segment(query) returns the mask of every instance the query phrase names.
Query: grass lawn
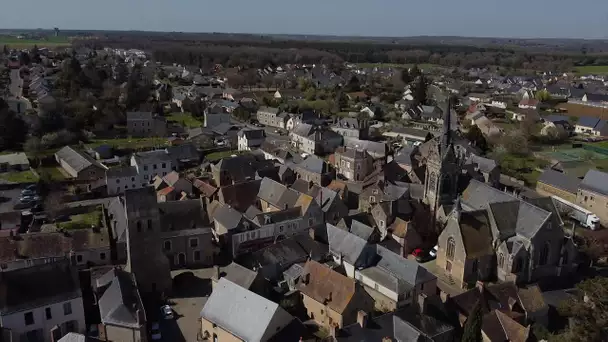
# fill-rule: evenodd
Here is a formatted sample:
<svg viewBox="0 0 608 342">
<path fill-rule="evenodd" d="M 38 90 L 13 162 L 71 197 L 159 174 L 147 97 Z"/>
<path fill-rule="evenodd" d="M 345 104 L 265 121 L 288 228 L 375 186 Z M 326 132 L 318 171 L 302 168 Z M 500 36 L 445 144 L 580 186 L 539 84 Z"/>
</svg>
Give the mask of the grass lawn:
<svg viewBox="0 0 608 342">
<path fill-rule="evenodd" d="M 29 171 L 14 172 L 0 173 L 0 179 L 2 179 L 10 182 L 19 183 L 29 183 L 36 182 L 40 179 L 33 172 L 28 170 Z"/>
<path fill-rule="evenodd" d="M 166 146 L 167 144 L 167 138 L 159 137 L 155 137 L 151 138 L 131 138 L 109 139 L 95 139 L 85 145 L 94 148 L 103 145 L 107 145 L 111 146 L 116 149 L 124 149 L 126 148 L 135 149 L 147 147 Z"/>
<path fill-rule="evenodd" d="M 529 186 L 535 185 L 541 173 L 538 169 L 543 169 L 548 165 L 547 161 L 530 156 L 522 156 L 511 154 L 504 154 L 493 158 L 498 161 L 504 174 L 523 180 Z"/>
<path fill-rule="evenodd" d="M 66 179 L 65 175 L 56 167 L 44 167 L 37 169 L 38 174 L 41 175 L 45 173 L 49 175 L 51 180 L 54 181 L 61 181 Z"/>
<path fill-rule="evenodd" d="M 206 160 L 215 162 L 221 159 L 229 157 L 232 155 L 237 155 L 245 153 L 247 151 L 228 150 L 230 151 L 214 152 L 207 155 L 205 156 Z"/>
<path fill-rule="evenodd" d="M 608 74 L 608 65 L 591 65 L 587 66 L 581 66 L 575 67 L 575 70 L 577 74 L 581 74 L 585 75 L 592 74 Z"/>
<path fill-rule="evenodd" d="M 74 215 L 70 216 L 70 221 L 58 223 L 59 228 L 64 228 L 68 230 L 77 229 L 81 229 L 90 228 L 93 226 L 100 227 L 102 218 L 101 206 L 94 211 L 89 213 Z"/>
<path fill-rule="evenodd" d="M 193 114 L 186 112 L 183 113 L 179 112 L 175 112 L 177 113 L 172 113 L 167 116 L 167 121 L 179 123 L 181 125 L 188 128 L 192 128 L 201 127 L 203 123 L 196 118 L 191 115 Z"/>
</svg>

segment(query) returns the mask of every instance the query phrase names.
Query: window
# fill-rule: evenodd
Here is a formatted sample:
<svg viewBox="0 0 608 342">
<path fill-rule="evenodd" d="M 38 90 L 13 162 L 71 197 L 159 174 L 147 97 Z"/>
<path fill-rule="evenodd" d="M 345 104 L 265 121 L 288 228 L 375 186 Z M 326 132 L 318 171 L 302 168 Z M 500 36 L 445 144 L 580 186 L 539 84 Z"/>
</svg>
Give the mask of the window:
<svg viewBox="0 0 608 342">
<path fill-rule="evenodd" d="M 105 260 L 106 258 L 106 254 L 102 252 L 101 254 L 100 252 L 100 260 Z"/>
<path fill-rule="evenodd" d="M 144 165 L 143 168 L 144 171 L 147 171 L 148 170 L 148 166 L 146 165 Z"/>
<path fill-rule="evenodd" d="M 142 230 L 142 225 L 141 221 L 137 221 L 137 232 L 141 232 Z"/>
<path fill-rule="evenodd" d="M 194 251 L 194 253 L 193 257 L 194 261 L 200 261 L 201 258 L 200 251 L 196 250 L 198 251 Z"/>
<path fill-rule="evenodd" d="M 64 302 L 63 307 L 64 315 L 68 315 L 72 314 L 72 310 L 71 303 L 69 302 L 65 303 Z"/>
<path fill-rule="evenodd" d="M 547 243 L 545 243 L 542 248 L 540 252 L 538 264 L 541 265 L 546 265 L 548 261 L 549 251 L 549 244 Z"/>
<path fill-rule="evenodd" d="M 517 273 L 518 272 L 522 269 L 523 263 L 521 259 L 520 258 L 516 258 L 513 263 L 513 273 Z"/>
<path fill-rule="evenodd" d="M 374 196 L 370 196 L 369 198 L 369 202 L 371 203 L 375 203 L 375 197 Z"/>
<path fill-rule="evenodd" d="M 309 227 L 314 225 L 314 220 L 312 217 L 308 219 L 308 223 Z"/>
<path fill-rule="evenodd" d="M 284 229 L 285 228 L 281 225 L 280 227 L 279 225 L 279 233 L 282 233 Z"/>
<path fill-rule="evenodd" d="M 131 177 L 131 181 L 134 182 L 135 181 L 135 177 Z"/>
<path fill-rule="evenodd" d="M 455 242 L 454 238 L 450 237 L 447 242 L 446 255 L 449 260 L 454 260 L 455 248 Z"/>
<path fill-rule="evenodd" d="M 148 175 L 144 175 L 144 179 L 147 180 L 148 180 Z"/>
<path fill-rule="evenodd" d="M 152 221 L 153 220 L 149 219 L 147 221 L 147 226 L 149 231 L 153 230 L 152 229 Z"/>
<path fill-rule="evenodd" d="M 474 259 L 471 266 L 471 273 L 475 275 L 478 273 L 478 260 L 476 259 Z"/>
<path fill-rule="evenodd" d="M 166 163 L 162 163 L 162 168 L 166 168 Z"/>
<path fill-rule="evenodd" d="M 217 334 L 214 333 L 213 336 L 213 342 L 218 342 L 218 338 Z"/>
<path fill-rule="evenodd" d="M 52 312 L 50 307 L 46 307 L 48 308 L 45 308 L 45 312 L 46 318 L 47 320 L 52 319 Z"/>
<path fill-rule="evenodd" d="M 158 169 L 157 168 L 157 165 L 155 164 L 152 165 L 154 170 Z"/>
<path fill-rule="evenodd" d="M 500 252 L 498 259 L 498 264 L 499 268 L 503 268 L 504 266 L 504 255 L 501 253 Z"/>
<path fill-rule="evenodd" d="M 192 238 L 190 239 L 189 240 L 189 244 L 191 248 L 195 248 L 198 247 L 198 238 Z"/>
<path fill-rule="evenodd" d="M 25 325 L 30 325 L 34 324 L 34 317 L 32 312 L 26 312 L 24 315 Z"/>
<path fill-rule="evenodd" d="M 83 256 L 81 255 L 77 255 L 76 258 L 77 262 L 80 263 L 83 261 Z"/>
<path fill-rule="evenodd" d="M 116 183 L 119 184 L 120 183 L 120 179 L 116 179 Z"/>
<path fill-rule="evenodd" d="M 121 189 L 120 187 L 117 187 L 116 190 L 117 193 L 120 193 Z"/>
<path fill-rule="evenodd" d="M 172 245 L 171 246 L 171 241 L 167 240 L 165 241 L 164 242 L 163 249 L 166 251 L 171 251 Z"/>
<path fill-rule="evenodd" d="M 384 220 L 380 220 L 379 223 L 380 228 L 384 228 L 385 226 L 385 222 Z"/>
<path fill-rule="evenodd" d="M 128 185 L 125 185 L 125 189 L 128 189 Z"/>
</svg>

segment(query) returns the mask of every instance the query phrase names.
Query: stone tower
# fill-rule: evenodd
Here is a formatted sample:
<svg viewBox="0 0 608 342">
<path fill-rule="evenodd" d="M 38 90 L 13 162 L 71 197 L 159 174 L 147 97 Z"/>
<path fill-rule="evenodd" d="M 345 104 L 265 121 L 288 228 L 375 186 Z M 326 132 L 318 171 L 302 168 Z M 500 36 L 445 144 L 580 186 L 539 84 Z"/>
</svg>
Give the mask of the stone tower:
<svg viewBox="0 0 608 342">
<path fill-rule="evenodd" d="M 140 291 L 146 293 L 170 293 L 172 282 L 169 261 L 162 251 L 161 226 L 160 215 L 155 190 L 151 187 L 146 187 L 139 189 L 125 190 L 125 207 L 127 218 L 127 270 L 135 275 Z"/>
<path fill-rule="evenodd" d="M 430 141 L 429 152 L 426 164 L 425 184 L 424 193 L 425 202 L 429 205 L 431 211 L 435 213 L 443 204 L 451 204 L 457 195 L 458 183 L 458 175 L 460 171 L 459 162 L 454 150 L 452 125 L 451 104 L 449 98 L 443 116 L 443 124 L 441 136 L 437 137 Z"/>
</svg>

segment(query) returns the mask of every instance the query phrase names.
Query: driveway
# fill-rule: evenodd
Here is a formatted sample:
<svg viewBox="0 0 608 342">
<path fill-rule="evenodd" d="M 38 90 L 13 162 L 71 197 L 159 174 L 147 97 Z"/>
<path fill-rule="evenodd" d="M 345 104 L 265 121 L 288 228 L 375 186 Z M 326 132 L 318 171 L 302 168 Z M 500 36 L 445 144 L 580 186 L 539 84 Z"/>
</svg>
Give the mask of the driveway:
<svg viewBox="0 0 608 342">
<path fill-rule="evenodd" d="M 20 187 L 15 189 L 5 190 L 0 190 L 0 213 L 15 211 L 14 207 L 19 201 L 21 191 Z"/>
<path fill-rule="evenodd" d="M 175 319 L 171 320 L 161 320 L 160 325 L 164 341 L 196 341 L 202 325 L 199 321 L 201 311 L 211 293 L 211 282 L 212 268 L 205 269 L 185 270 L 172 271 L 173 283 L 173 293 L 168 302 L 174 311 Z"/>
</svg>

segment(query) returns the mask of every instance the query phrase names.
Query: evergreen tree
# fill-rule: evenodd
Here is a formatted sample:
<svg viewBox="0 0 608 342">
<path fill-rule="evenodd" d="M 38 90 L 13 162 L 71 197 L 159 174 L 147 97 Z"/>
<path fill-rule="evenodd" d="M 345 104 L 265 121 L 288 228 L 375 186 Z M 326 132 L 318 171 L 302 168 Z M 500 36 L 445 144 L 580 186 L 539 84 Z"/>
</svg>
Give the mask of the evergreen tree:
<svg viewBox="0 0 608 342">
<path fill-rule="evenodd" d="M 420 75 L 417 80 L 413 87 L 412 96 L 414 97 L 414 101 L 416 105 L 426 105 L 428 101 L 427 97 L 428 85 L 427 81 L 424 75 Z"/>
<path fill-rule="evenodd" d="M 475 125 L 473 125 L 465 135 L 466 138 L 471 142 L 473 146 L 475 146 L 485 153 L 488 149 L 488 143 L 480 129 Z"/>
<path fill-rule="evenodd" d="M 479 301 L 478 301 L 469 315 L 467 319 L 463 328 L 463 333 L 462 337 L 461 342 L 482 342 L 482 335 L 481 331 L 482 327 L 482 311 L 481 306 Z"/>
<path fill-rule="evenodd" d="M 410 73 L 408 69 L 403 69 L 401 72 L 401 79 L 405 84 L 409 84 L 412 80 L 411 74 Z"/>
</svg>

